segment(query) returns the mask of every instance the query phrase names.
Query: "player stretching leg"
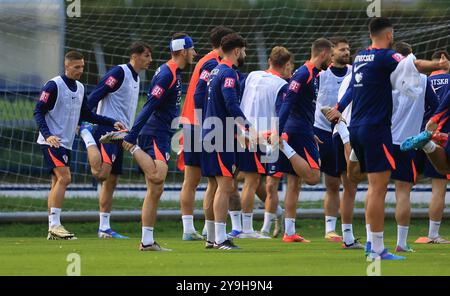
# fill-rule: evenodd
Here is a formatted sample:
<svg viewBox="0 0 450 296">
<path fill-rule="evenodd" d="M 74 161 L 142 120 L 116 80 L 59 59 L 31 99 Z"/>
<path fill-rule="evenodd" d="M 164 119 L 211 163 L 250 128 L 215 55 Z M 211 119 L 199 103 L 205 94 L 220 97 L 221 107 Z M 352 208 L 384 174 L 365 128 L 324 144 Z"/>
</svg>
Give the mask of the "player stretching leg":
<svg viewBox="0 0 450 296">
<path fill-rule="evenodd" d="M 147 101 L 140 113 L 128 135 L 123 138 L 123 146 L 125 150 L 129 150 L 145 175 L 147 190 L 142 209 L 142 239 L 139 247 L 140 251 L 166 251 L 171 250 L 162 247 L 155 241 L 153 233 L 157 215 L 157 207 L 164 188 L 164 184 L 168 169 L 167 162 L 170 156 L 171 140 L 174 132 L 172 121 L 178 117 L 181 100 L 181 70 L 192 63 L 196 54 L 192 39 L 184 33 L 177 33 L 173 35 L 169 46 L 172 58 L 157 69 L 151 83 Z"/>
<path fill-rule="evenodd" d="M 429 206 L 429 227 L 428 236 L 420 237 L 414 243 L 448 244 L 450 242 L 439 235 L 439 230 L 441 223 L 445 206 L 445 197 L 447 189 L 448 175 L 444 175 L 437 172 L 423 151 L 421 150 L 416 151 L 416 157 L 419 163 L 424 165 L 423 172 L 425 177 L 431 178 L 432 190 L 432 194 Z M 441 100 L 449 90 L 450 84 L 449 85 L 450 77 L 449 71 L 442 70 L 440 71 L 436 71 L 430 74 L 429 79 L 432 84 L 435 91 L 438 96 L 439 100 Z M 432 60 L 439 60 L 443 53 L 448 60 L 450 56 L 447 51 L 438 50 L 432 56 Z M 450 131 L 449 123 L 445 122 L 443 125 L 439 126 L 437 131 L 448 132 Z M 424 123 L 422 130 L 423 130 L 425 125 Z"/>
<path fill-rule="evenodd" d="M 235 144 L 234 133 L 235 125 L 226 124 L 233 121 L 246 119 L 239 106 L 240 89 L 238 76 L 236 70 L 244 62 L 245 56 L 246 41 L 239 34 L 231 33 L 222 38 L 221 45 L 224 57 L 217 67 L 212 70 L 208 82 L 208 97 L 206 107 L 205 119 L 203 124 L 202 135 L 203 142 L 202 163 L 202 173 L 208 177 L 213 177 L 216 179 L 218 186 L 213 203 L 215 223 L 215 239 L 214 248 L 221 250 L 233 250 L 239 248 L 226 236 L 226 222 L 229 205 L 229 200 L 234 190 L 234 179 L 233 177 L 235 165 L 234 150 Z M 218 125 L 222 127 L 218 129 Z"/>
<path fill-rule="evenodd" d="M 379 257 L 383 260 L 402 260 L 406 257 L 392 255 L 384 247 L 383 231 L 384 227 L 384 215 L 385 197 L 391 172 L 396 167 L 394 158 L 392 156 L 392 139 L 390 127 L 391 123 L 392 95 L 391 74 L 404 57 L 389 48 L 393 41 L 393 28 L 388 18 L 372 18 L 369 24 L 370 37 L 373 44 L 366 50 L 360 51 L 355 59 L 351 84 L 353 88 L 349 99 L 353 98 L 352 115 L 352 121 L 349 128 L 351 144 L 360 162 L 361 172 L 367 172 L 369 184 L 366 200 L 367 204 L 366 220 L 370 227 L 372 239 L 371 251 L 367 260 L 373 260 Z M 431 71 L 443 67 L 438 62 L 415 60 L 414 64 L 419 72 Z M 343 101 L 337 108 L 341 110 L 346 107 L 349 101 Z"/>
<path fill-rule="evenodd" d="M 420 73 L 420 88 L 422 91 L 415 98 L 405 95 L 398 91 L 392 91 L 393 101 L 392 128 L 393 150 L 393 154 L 396 164 L 396 169 L 392 171 L 391 178 L 395 180 L 396 198 L 396 205 L 395 216 L 397 223 L 397 241 L 396 252 L 413 252 L 412 248 L 407 244 L 407 238 L 409 229 L 411 205 L 410 204 L 410 193 L 416 181 L 417 172 L 414 160 L 415 155 L 414 151 L 400 151 L 400 144 L 407 138 L 420 132 L 423 120 L 433 114 L 438 105 L 438 99 L 426 75 Z M 411 45 L 404 42 L 397 42 L 394 46 L 395 50 L 407 58 L 396 68 L 407 67 L 409 63 L 412 70 L 415 66 L 411 62 L 413 58 Z"/>
<path fill-rule="evenodd" d="M 243 112 L 259 134 L 272 130 L 272 121 L 276 116 L 276 106 L 277 102 L 281 102 L 286 93 L 288 88 L 288 84 L 285 79 L 291 78 L 293 68 L 292 55 L 286 48 L 278 46 L 272 49 L 268 62 L 270 67 L 265 71 L 253 71 L 247 76 L 240 106 Z M 266 175 L 265 167 L 261 161 L 272 156 L 263 154 L 267 151 L 245 149 L 245 152 L 237 152 L 237 166 L 244 179 L 244 184 L 242 192 L 243 231 L 238 238 L 271 238 L 267 235 L 253 231 L 253 208 L 255 195 L 261 182 L 261 175 Z M 273 210 L 270 206 L 270 212 L 266 212 L 265 216 L 276 216 L 277 204 Z M 265 226 L 264 233 L 266 233 L 269 227 Z"/>
<path fill-rule="evenodd" d="M 116 66 L 106 73 L 89 97 L 88 102 L 89 109 L 97 108 L 97 114 L 117 118 L 124 123 L 126 129 L 130 129 L 134 119 L 138 102 L 140 81 L 138 73 L 142 70 L 147 69 L 152 61 L 151 52 L 151 47 L 143 42 L 135 42 L 128 48 L 128 53 L 130 58 L 129 63 Z M 106 133 L 112 130 L 109 126 L 97 126 L 94 136 L 91 134 L 92 130 L 92 125 L 85 123 L 81 125 L 80 134 L 85 143 L 93 176 L 102 184 L 99 197 L 99 204 L 100 210 L 99 214 L 100 220 L 98 235 L 99 238 L 128 238 L 112 230 L 110 224 L 110 218 L 111 214 L 113 193 L 116 187 L 119 176 L 122 172 L 123 153 L 123 149 L 121 145 L 117 143 L 103 144 L 99 142 L 99 138 Z"/>
<path fill-rule="evenodd" d="M 65 74 L 54 78 L 48 81 L 43 88 L 40 98 L 35 107 L 34 116 L 39 128 L 39 135 L 37 142 L 41 147 L 49 171 L 52 175 L 52 183 L 48 198 L 49 224 L 48 239 L 76 239 L 75 235 L 67 230 L 61 225 L 60 216 L 66 190 L 71 181 L 70 165 L 70 156 L 77 127 L 80 120 L 96 123 L 120 129 L 124 127 L 121 123 L 109 118 L 92 113 L 88 107 L 83 85 L 79 81 L 84 69 L 84 59 L 81 53 L 74 51 L 69 51 L 65 56 L 64 62 Z"/>
<path fill-rule="evenodd" d="M 328 39 L 320 38 L 313 42 L 311 49 L 311 59 L 295 71 L 290 81 L 287 94 L 280 108 L 279 116 L 280 118 L 280 125 L 279 129 L 282 136 L 277 142 L 276 135 L 272 136 L 271 143 L 277 143 L 281 141 L 280 148 L 289 160 L 290 164 L 283 169 L 288 175 L 288 181 L 285 202 L 285 233 L 283 239 L 284 242 L 309 242 L 295 232 L 295 221 L 297 204 L 300 188 L 301 180 L 310 185 L 316 185 L 320 180 L 319 153 L 313 128 L 314 120 L 315 104 L 317 96 L 318 84 L 317 77 L 320 70 L 328 67 L 331 62 L 332 49 L 333 45 Z"/>
</svg>

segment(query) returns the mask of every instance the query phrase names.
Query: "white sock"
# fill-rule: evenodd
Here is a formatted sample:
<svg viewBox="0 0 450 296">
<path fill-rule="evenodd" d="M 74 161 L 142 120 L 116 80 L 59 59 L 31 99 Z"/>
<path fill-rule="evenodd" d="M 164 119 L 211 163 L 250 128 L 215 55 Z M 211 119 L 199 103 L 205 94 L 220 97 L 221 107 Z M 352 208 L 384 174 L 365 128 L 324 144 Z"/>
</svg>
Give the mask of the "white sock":
<svg viewBox="0 0 450 296">
<path fill-rule="evenodd" d="M 343 241 L 345 242 L 345 244 L 349 245 L 353 243 L 354 243 L 355 239 L 354 237 L 352 224 L 342 224 Z"/>
<path fill-rule="evenodd" d="M 397 228 L 397 246 L 401 246 L 400 247 L 405 249 L 407 245 L 407 238 L 408 234 L 409 226 L 404 226 L 398 225 Z"/>
<path fill-rule="evenodd" d="M 86 129 L 84 129 L 80 131 L 80 135 L 84 142 L 86 146 L 86 148 L 90 146 L 96 145 L 96 143 L 90 131 Z"/>
<path fill-rule="evenodd" d="M 337 218 L 338 217 L 329 216 L 325 216 L 326 228 L 326 232 L 324 233 L 332 232 L 330 231 L 335 231 L 336 224 Z"/>
<path fill-rule="evenodd" d="M 285 218 L 285 232 L 288 236 L 296 234 L 295 233 L 295 218 Z"/>
<path fill-rule="evenodd" d="M 277 217 L 277 215 L 269 212 L 265 212 L 264 214 L 264 218 L 263 227 L 261 228 L 261 232 L 265 232 L 269 233 L 272 225 L 273 219 L 274 221 Z"/>
<path fill-rule="evenodd" d="M 368 242 L 372 242 L 372 235 L 371 231 L 370 224 L 366 224 L 366 237 L 367 237 L 366 241 Z"/>
<path fill-rule="evenodd" d="M 216 241 L 215 240 L 215 222 L 212 220 L 206 220 L 205 223 L 206 233 L 207 241 L 212 242 Z"/>
<path fill-rule="evenodd" d="M 207 234 L 207 224 L 205 219 L 205 223 L 204 226 L 202 230 L 202 236 L 206 236 Z"/>
<path fill-rule="evenodd" d="M 110 225 L 110 215 L 112 214 L 104 212 L 100 212 L 99 215 L 100 220 L 99 229 L 103 231 L 104 231 L 111 228 Z"/>
<path fill-rule="evenodd" d="M 182 215 L 183 228 L 183 232 L 188 234 L 193 233 L 196 231 L 193 223 L 193 219 L 194 219 L 193 215 Z"/>
<path fill-rule="evenodd" d="M 242 222 L 243 228 L 242 228 L 244 233 L 249 233 L 254 232 L 253 225 L 253 213 L 242 213 Z"/>
<path fill-rule="evenodd" d="M 350 154 L 349 156 L 349 160 L 353 162 L 357 162 L 359 161 L 354 150 L 352 149 Z"/>
<path fill-rule="evenodd" d="M 138 145 L 136 145 L 134 146 L 130 149 L 131 156 L 132 155 L 137 151 L 141 149 Z"/>
<path fill-rule="evenodd" d="M 282 215 L 283 213 L 283 208 L 279 205 L 277 206 L 276 215 L 277 217 Z"/>
<path fill-rule="evenodd" d="M 153 232 L 154 228 L 152 227 L 142 227 L 142 239 L 141 241 L 143 245 L 148 246 L 146 245 L 151 245 L 154 243 Z"/>
<path fill-rule="evenodd" d="M 49 219 L 49 228 L 52 228 L 61 225 L 60 219 L 61 209 L 62 208 L 56 208 L 52 207 L 50 208 Z"/>
<path fill-rule="evenodd" d="M 439 237 L 439 230 L 441 222 L 442 221 L 434 221 L 430 219 L 429 222 L 429 232 L 428 237 L 432 239 Z"/>
<path fill-rule="evenodd" d="M 424 152 L 428 154 L 434 152 L 436 148 L 436 144 L 432 141 L 430 141 L 422 148 Z"/>
<path fill-rule="evenodd" d="M 283 140 L 282 143 L 283 148 L 281 150 L 286 156 L 289 159 L 296 154 L 295 150 L 286 142 L 288 141 Z"/>
<path fill-rule="evenodd" d="M 372 238 L 372 248 L 373 252 L 378 253 L 376 254 L 381 254 L 384 249 L 384 243 L 383 232 L 371 232 Z"/>
<path fill-rule="evenodd" d="M 226 223 L 216 222 L 215 223 L 215 240 L 216 244 L 220 244 L 224 242 L 227 238 L 226 233 Z"/>
<path fill-rule="evenodd" d="M 242 231 L 241 213 L 241 211 L 229 211 L 230 219 L 231 217 L 232 226 L 232 230 Z"/>
<path fill-rule="evenodd" d="M 339 134 L 342 140 L 343 144 L 350 142 L 349 137 L 349 132 L 346 124 L 342 121 L 340 121 L 336 126 L 337 131 Z"/>
</svg>

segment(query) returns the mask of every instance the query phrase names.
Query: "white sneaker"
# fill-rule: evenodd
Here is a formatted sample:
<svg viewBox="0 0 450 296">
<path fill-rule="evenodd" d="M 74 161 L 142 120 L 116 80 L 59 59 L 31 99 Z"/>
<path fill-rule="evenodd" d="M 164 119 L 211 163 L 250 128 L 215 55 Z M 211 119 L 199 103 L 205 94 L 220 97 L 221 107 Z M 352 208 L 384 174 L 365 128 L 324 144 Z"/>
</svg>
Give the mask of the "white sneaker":
<svg viewBox="0 0 450 296">
<path fill-rule="evenodd" d="M 239 234 L 238 238 L 243 238 L 260 239 L 270 239 L 270 237 L 269 236 L 265 236 L 262 234 L 255 231 L 251 232 L 243 232 L 240 234 Z"/>
<path fill-rule="evenodd" d="M 62 225 L 57 225 L 59 226 L 52 227 L 48 229 L 48 234 L 47 239 L 50 240 L 55 240 L 59 239 L 72 240 L 77 239 L 74 234 L 66 230 Z"/>
</svg>

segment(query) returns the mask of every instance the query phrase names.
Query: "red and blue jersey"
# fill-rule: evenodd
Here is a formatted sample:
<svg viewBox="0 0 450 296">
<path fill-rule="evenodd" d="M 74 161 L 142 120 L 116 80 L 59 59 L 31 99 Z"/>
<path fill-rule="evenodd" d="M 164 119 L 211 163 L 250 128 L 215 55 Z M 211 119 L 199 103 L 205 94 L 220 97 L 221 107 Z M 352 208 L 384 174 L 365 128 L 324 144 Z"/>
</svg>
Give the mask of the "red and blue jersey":
<svg viewBox="0 0 450 296">
<path fill-rule="evenodd" d="M 449 85 L 450 78 L 450 74 L 447 73 L 442 71 L 436 71 L 432 73 L 431 73 L 428 79 L 431 83 L 431 84 L 439 99 L 441 101 L 450 89 L 450 83 Z"/>
<path fill-rule="evenodd" d="M 207 85 L 211 71 L 218 65 L 220 57 L 215 51 L 211 51 L 198 61 L 194 69 L 188 88 L 182 112 L 181 123 L 184 124 L 197 125 L 201 124 L 198 119 L 193 109 L 198 109 L 202 110 L 202 116 L 204 116 L 205 104 L 207 97 Z"/>
<path fill-rule="evenodd" d="M 439 99 L 439 106 L 435 112 L 434 116 L 431 118 L 435 123 L 439 123 L 438 130 L 445 132 L 450 132 L 450 122 L 448 121 L 450 114 L 450 88 L 449 84 L 450 74 L 439 71 L 435 72 L 431 73 L 430 77 L 428 78 L 432 85 Z"/>
<path fill-rule="evenodd" d="M 135 145 L 138 134 L 153 135 L 158 135 L 162 134 L 172 136 L 175 131 L 171 125 L 173 120 L 179 116 L 180 110 L 182 88 L 181 79 L 181 71 L 174 61 L 170 60 L 158 68 L 151 82 L 150 89 L 148 93 L 148 98 L 129 133 L 124 140 Z"/>
<path fill-rule="evenodd" d="M 318 75 L 320 71 L 311 62 L 307 61 L 305 64 L 297 69 L 290 80 L 288 89 L 286 95 L 283 100 L 279 112 L 279 125 L 280 133 L 286 132 L 288 133 L 296 133 L 300 132 L 313 134 L 314 115 L 318 90 Z"/>
<path fill-rule="evenodd" d="M 224 138 L 227 132 L 232 132 L 234 135 L 234 131 L 226 131 L 226 118 L 228 117 L 236 119 L 240 117 L 244 120 L 247 120 L 240 107 L 241 92 L 239 78 L 235 66 L 230 62 L 226 60 L 222 60 L 217 67 L 212 70 L 209 77 L 208 88 L 208 95 L 206 104 L 205 121 L 210 118 L 214 118 L 214 120 L 220 120 L 224 128 Z M 203 138 L 211 131 L 214 126 L 207 126 L 203 126 L 202 134 Z"/>
<path fill-rule="evenodd" d="M 368 49 L 359 52 L 354 61 L 352 79 L 350 83 L 352 90 L 351 98 L 353 102 L 352 109 L 352 116 L 350 126 L 354 127 L 364 125 L 382 125 L 391 126 L 391 121 L 393 104 L 392 95 L 392 87 L 390 79 L 390 75 L 396 68 L 398 64 L 403 58 L 403 56 L 391 49 L 381 49 L 369 47 Z M 339 104 L 339 110 L 345 109 L 346 105 L 342 100 Z"/>
</svg>

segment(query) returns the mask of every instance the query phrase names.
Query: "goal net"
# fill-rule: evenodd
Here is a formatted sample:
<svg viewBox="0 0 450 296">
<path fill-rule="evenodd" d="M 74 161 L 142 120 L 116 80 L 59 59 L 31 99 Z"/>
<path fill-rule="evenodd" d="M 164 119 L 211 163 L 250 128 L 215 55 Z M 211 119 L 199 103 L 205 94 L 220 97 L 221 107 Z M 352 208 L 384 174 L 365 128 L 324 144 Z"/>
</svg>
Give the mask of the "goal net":
<svg viewBox="0 0 450 296">
<path fill-rule="evenodd" d="M 49 177 L 45 169 L 40 148 L 36 141 L 38 131 L 33 118 L 33 111 L 41 87 L 48 79 L 62 73 L 64 52 L 74 49 L 82 52 L 85 57 L 85 72 L 81 79 L 89 94 L 105 72 L 113 66 L 128 62 L 125 50 L 132 41 L 141 40 L 148 42 L 153 48 L 153 62 L 150 70 L 141 73 L 141 92 L 138 113 L 145 101 L 150 81 L 157 67 L 169 59 L 168 42 L 173 32 L 186 31 L 193 39 L 200 58 L 209 51 L 208 32 L 217 25 L 229 26 L 248 40 L 247 58 L 242 72 L 266 68 L 269 50 L 278 44 L 287 47 L 295 56 L 296 68 L 308 58 L 311 42 L 320 37 L 344 36 L 348 38 L 353 52 L 369 45 L 367 25 L 370 16 L 379 15 L 391 18 L 395 27 L 395 38 L 412 44 L 415 55 L 419 58 L 429 58 L 436 49 L 449 49 L 450 33 L 450 8 L 448 1 L 392 0 L 351 1 L 227 0 L 206 1 L 202 0 L 94 0 L 90 1 L 84 0 L 2 0 L 0 5 L 0 137 L 0 198 L 7 209 L 35 209 L 28 202 L 12 201 L 4 195 L 38 196 L 39 189 L 45 193 L 49 186 Z M 71 165 L 72 177 L 71 194 L 83 196 L 88 191 L 95 192 L 97 184 L 91 175 L 84 146 L 77 135 L 73 150 Z M 144 181 L 130 155 L 126 153 L 118 194 L 134 195 L 137 190 L 145 190 Z M 169 173 L 166 184 L 166 192 L 177 192 L 181 186 L 183 177 L 176 164 L 177 156 L 175 150 L 169 162 Z M 193 67 L 184 71 L 182 78 L 185 92 Z"/>
</svg>

